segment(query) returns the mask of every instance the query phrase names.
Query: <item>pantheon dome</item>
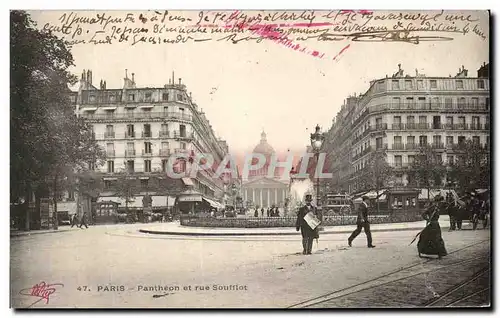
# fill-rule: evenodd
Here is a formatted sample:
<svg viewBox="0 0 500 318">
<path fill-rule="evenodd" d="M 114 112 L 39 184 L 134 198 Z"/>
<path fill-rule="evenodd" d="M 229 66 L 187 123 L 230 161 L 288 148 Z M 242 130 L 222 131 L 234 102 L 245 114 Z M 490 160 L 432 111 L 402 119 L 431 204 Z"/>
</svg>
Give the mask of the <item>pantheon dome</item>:
<svg viewBox="0 0 500 318">
<path fill-rule="evenodd" d="M 261 139 L 259 144 L 254 148 L 253 153 L 256 153 L 263 154 L 267 157 L 270 156 L 275 153 L 275 150 L 273 148 L 267 141 L 266 133 L 262 131 L 261 135 Z"/>
<path fill-rule="evenodd" d="M 257 170 L 253 170 L 249 171 L 249 178 L 262 177 L 268 177 L 268 171 L 270 163 L 270 159 L 275 152 L 274 148 L 267 142 L 266 132 L 265 134 L 264 130 L 261 134 L 261 138 L 260 142 L 256 146 L 253 151 L 254 155 L 256 153 L 264 155 L 266 159 L 265 165 L 261 168 Z M 279 169 L 276 169 L 275 172 L 274 177 L 279 176 Z M 258 160 L 257 158 L 253 159 L 253 164 L 257 164 Z"/>
</svg>

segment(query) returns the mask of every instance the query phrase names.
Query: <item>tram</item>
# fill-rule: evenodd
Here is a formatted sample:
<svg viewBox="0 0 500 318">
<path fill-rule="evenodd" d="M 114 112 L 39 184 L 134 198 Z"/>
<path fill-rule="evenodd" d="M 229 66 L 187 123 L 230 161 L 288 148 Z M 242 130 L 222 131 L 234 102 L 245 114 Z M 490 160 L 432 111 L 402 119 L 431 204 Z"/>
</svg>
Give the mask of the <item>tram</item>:
<svg viewBox="0 0 500 318">
<path fill-rule="evenodd" d="M 352 203 L 352 198 L 347 194 L 326 194 L 326 201 L 323 206 L 324 214 L 327 215 L 349 215 L 354 213 L 354 207 Z"/>
</svg>

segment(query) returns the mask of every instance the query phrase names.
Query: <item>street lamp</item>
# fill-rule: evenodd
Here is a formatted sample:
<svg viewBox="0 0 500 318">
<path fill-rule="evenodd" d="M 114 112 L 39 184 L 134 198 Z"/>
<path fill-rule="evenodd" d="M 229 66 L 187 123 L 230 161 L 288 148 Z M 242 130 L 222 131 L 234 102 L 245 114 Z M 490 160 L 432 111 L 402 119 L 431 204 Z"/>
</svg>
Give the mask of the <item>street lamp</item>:
<svg viewBox="0 0 500 318">
<path fill-rule="evenodd" d="M 315 129 L 315 133 L 311 133 L 310 138 L 312 148 L 315 153 L 316 159 L 316 168 L 318 167 L 320 150 L 323 144 L 325 138 L 324 134 L 320 132 L 321 128 L 318 124 Z M 316 183 L 316 203 L 319 208 L 319 195 L 320 187 L 319 174 L 315 177 L 317 178 Z"/>
</svg>

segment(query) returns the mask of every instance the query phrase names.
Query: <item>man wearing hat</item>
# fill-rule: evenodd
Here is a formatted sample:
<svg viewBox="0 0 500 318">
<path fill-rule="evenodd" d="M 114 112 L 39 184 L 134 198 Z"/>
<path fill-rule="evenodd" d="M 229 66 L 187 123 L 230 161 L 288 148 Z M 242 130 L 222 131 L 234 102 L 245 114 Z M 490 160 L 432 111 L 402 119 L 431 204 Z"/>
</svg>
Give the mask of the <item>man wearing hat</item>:
<svg viewBox="0 0 500 318">
<path fill-rule="evenodd" d="M 319 238 L 318 229 L 312 229 L 309 225 L 304 218 L 308 213 L 312 211 L 316 216 L 317 214 L 316 208 L 312 206 L 312 195 L 307 194 L 305 199 L 306 205 L 300 208 L 297 216 L 296 227 L 297 231 L 301 230 L 302 238 L 303 254 L 308 255 L 312 253 L 312 248 L 314 238 Z"/>
<path fill-rule="evenodd" d="M 348 244 L 351 248 L 352 242 L 361 232 L 363 227 L 367 238 L 367 242 L 368 248 L 373 248 L 376 246 L 372 245 L 372 238 L 370 229 L 370 225 L 368 219 L 368 205 L 369 199 L 367 196 L 363 196 L 362 199 L 363 201 L 358 211 L 357 224 L 357 228 L 353 231 L 351 235 L 348 239 Z"/>
</svg>

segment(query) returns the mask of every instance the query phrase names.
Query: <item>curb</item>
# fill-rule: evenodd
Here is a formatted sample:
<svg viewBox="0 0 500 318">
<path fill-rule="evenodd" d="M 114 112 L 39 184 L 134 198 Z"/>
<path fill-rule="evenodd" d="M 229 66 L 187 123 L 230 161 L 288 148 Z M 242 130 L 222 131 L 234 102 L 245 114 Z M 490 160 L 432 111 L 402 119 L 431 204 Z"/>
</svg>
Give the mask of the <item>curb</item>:
<svg viewBox="0 0 500 318">
<path fill-rule="evenodd" d="M 139 229 L 138 231 L 145 234 L 164 235 L 187 236 L 273 236 L 296 235 L 301 235 L 300 232 L 272 232 L 268 233 L 246 232 L 237 232 L 233 233 L 217 232 L 212 233 L 206 232 L 207 233 L 199 232 L 201 233 L 189 232 L 162 231 Z M 406 228 L 382 229 L 376 229 L 370 231 L 372 232 L 385 232 L 408 231 L 419 231 L 423 229 L 423 227 L 410 227 Z M 352 233 L 352 230 L 347 230 L 333 231 L 324 231 L 319 234 L 348 234 Z M 440 229 L 447 229 L 447 227 L 443 227 Z"/>
<path fill-rule="evenodd" d="M 10 237 L 28 236 L 34 235 L 49 234 L 65 232 L 68 232 L 72 230 L 66 229 L 64 230 L 58 230 L 46 232 L 37 232 L 36 230 L 28 232 L 14 233 L 16 234 L 10 233 Z"/>
</svg>

